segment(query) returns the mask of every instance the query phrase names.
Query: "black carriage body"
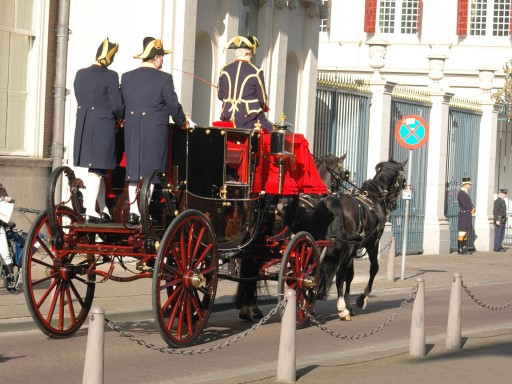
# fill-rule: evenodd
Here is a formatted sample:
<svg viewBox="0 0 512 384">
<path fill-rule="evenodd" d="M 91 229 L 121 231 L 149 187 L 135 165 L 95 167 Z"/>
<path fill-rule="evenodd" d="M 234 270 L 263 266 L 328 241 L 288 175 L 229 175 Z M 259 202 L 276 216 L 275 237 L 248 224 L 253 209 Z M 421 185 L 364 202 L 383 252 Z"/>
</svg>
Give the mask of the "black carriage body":
<svg viewBox="0 0 512 384">
<path fill-rule="evenodd" d="M 261 194 L 252 192 L 256 167 L 260 157 L 259 151 L 261 143 L 260 131 L 241 129 L 225 129 L 214 127 L 201 127 L 175 133 L 173 141 L 173 152 L 171 180 L 178 204 L 178 210 L 195 209 L 205 214 L 212 224 L 217 237 L 219 250 L 228 250 L 242 247 L 248 243 L 257 230 L 261 208 Z"/>
</svg>

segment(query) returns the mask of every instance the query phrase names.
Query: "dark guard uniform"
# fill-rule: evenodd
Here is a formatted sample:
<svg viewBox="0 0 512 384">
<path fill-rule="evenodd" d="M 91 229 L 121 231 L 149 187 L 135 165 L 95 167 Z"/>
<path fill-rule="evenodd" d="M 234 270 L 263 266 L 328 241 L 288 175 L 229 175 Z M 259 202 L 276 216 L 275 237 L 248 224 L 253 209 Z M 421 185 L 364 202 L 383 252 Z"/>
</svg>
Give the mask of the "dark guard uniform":
<svg viewBox="0 0 512 384">
<path fill-rule="evenodd" d="M 175 92 L 172 76 L 155 68 L 141 67 L 121 75 L 121 89 L 126 108 L 125 129 L 126 173 L 127 180 L 136 181 L 143 177 L 150 171 L 156 169 L 166 169 L 167 163 L 169 131 L 170 127 L 169 116 L 171 116 L 176 125 L 180 127 L 185 125 L 185 115 Z"/>
<path fill-rule="evenodd" d="M 98 65 L 93 65 L 77 72 L 74 82 L 75 95 L 78 103 L 74 143 L 74 166 L 99 169 L 114 169 L 116 160 L 115 145 L 116 121 L 123 119 L 123 103 L 119 87 L 119 78 L 116 72 Z"/>
<path fill-rule="evenodd" d="M 119 77 L 117 73 L 107 68 L 113 61 L 120 45 L 110 42 L 107 37 L 99 47 L 96 56 L 96 63 L 88 68 L 81 69 L 77 72 L 74 82 L 74 90 L 78 105 L 74 141 L 73 162 L 75 166 L 88 168 L 88 173 L 85 181 L 86 187 L 84 191 L 85 221 L 93 223 L 97 223 L 112 220 L 105 199 L 105 179 L 108 170 L 114 169 L 116 164 L 116 153 L 115 149 L 117 121 L 124 119 L 124 108 L 119 86 Z M 97 202 L 100 210 L 100 216 L 96 210 Z"/>
<path fill-rule="evenodd" d="M 502 246 L 505 233 L 505 229 L 507 220 L 507 207 L 504 198 L 508 191 L 505 189 L 500 189 L 500 194 L 498 198 L 494 201 L 493 211 L 495 231 L 494 244 L 494 251 L 499 252 L 504 252 L 505 250 Z"/>
<path fill-rule="evenodd" d="M 135 201 L 138 181 L 144 177 L 151 171 L 157 169 L 167 170 L 167 165 L 170 127 L 170 117 L 177 127 L 187 127 L 187 121 L 174 89 L 173 79 L 170 74 L 161 71 L 164 55 L 171 53 L 171 50 L 164 50 L 162 40 L 147 36 L 143 41 L 143 52 L 133 57 L 144 60 L 140 67 L 122 75 L 121 82 L 121 91 L 125 104 L 125 126 L 126 178 L 128 182 L 128 194 L 131 202 Z M 132 224 L 138 224 L 140 220 L 140 213 L 138 209 L 138 204 L 130 204 L 130 216 L 128 222 Z"/>
<path fill-rule="evenodd" d="M 225 66 L 222 70 L 219 77 L 218 92 L 218 99 L 222 101 L 222 110 L 220 118 L 223 121 L 229 121 L 233 123 L 236 128 L 254 128 L 254 124 L 259 120 L 263 128 L 268 131 L 272 131 L 272 125 L 266 118 L 264 113 L 268 111 L 268 104 L 263 71 L 249 61 L 255 51 L 258 44 L 256 37 L 248 37 L 238 36 L 229 41 L 226 47 L 229 49 L 246 50 L 250 55 L 244 56 L 237 54 L 237 60 Z"/>
<path fill-rule="evenodd" d="M 472 185 L 469 177 L 465 177 L 462 182 L 463 186 L 459 191 L 457 195 L 457 198 L 459 205 L 460 210 L 458 216 L 458 229 L 459 233 L 458 238 L 458 254 L 469 254 L 466 247 L 467 241 L 467 233 L 473 229 L 472 222 L 472 215 L 475 211 L 475 208 L 472 202 L 469 194 L 465 187 L 466 185 L 470 186 Z"/>
</svg>

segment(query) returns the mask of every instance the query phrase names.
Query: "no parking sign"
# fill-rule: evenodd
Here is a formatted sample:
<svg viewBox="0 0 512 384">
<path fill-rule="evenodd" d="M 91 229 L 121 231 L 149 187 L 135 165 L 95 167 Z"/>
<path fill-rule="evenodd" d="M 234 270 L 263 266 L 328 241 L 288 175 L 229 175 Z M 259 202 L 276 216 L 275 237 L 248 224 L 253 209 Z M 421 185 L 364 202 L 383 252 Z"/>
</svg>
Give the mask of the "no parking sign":
<svg viewBox="0 0 512 384">
<path fill-rule="evenodd" d="M 410 150 L 410 154 L 408 163 L 407 182 L 407 186 L 402 192 L 402 197 L 405 202 L 405 213 L 403 235 L 402 258 L 402 263 L 401 280 L 404 280 L 405 266 L 405 260 L 407 240 L 409 209 L 410 200 L 412 197 L 412 192 L 410 188 L 411 171 L 412 163 L 412 151 L 422 146 L 427 142 L 429 134 L 429 127 L 427 122 L 422 117 L 415 115 L 406 115 L 399 120 L 395 127 L 395 135 L 396 139 L 401 146 Z"/>
<path fill-rule="evenodd" d="M 429 133 L 429 127 L 427 122 L 422 117 L 415 115 L 406 115 L 398 121 L 395 127 L 395 137 L 400 145 L 408 149 L 416 149 L 422 146 L 427 142 Z"/>
</svg>

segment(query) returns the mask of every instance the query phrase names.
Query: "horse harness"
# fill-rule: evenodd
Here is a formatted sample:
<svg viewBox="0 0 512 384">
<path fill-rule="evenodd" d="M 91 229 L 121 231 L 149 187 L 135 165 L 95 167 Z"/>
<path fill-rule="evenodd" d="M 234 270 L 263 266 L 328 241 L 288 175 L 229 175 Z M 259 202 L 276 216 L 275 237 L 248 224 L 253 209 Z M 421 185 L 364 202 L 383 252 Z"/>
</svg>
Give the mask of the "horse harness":
<svg viewBox="0 0 512 384">
<path fill-rule="evenodd" d="M 383 226 L 379 224 L 377 226 L 378 216 L 376 209 L 376 204 L 368 197 L 370 194 L 367 190 L 363 190 L 357 187 L 356 190 L 352 190 L 348 196 L 352 198 L 357 207 L 358 215 L 358 227 L 356 232 L 361 240 L 359 244 L 359 248 L 362 248 L 366 241 L 371 238 L 371 236 L 378 232 L 383 230 Z M 386 221 L 389 221 L 391 212 L 396 208 L 397 204 L 398 192 L 403 188 L 405 180 L 405 176 L 403 172 L 400 172 L 397 177 L 394 185 L 395 189 L 390 193 L 385 189 L 381 188 L 374 180 L 368 180 L 367 183 L 372 182 L 378 190 L 378 193 L 370 193 L 376 198 L 381 201 L 385 209 L 385 213 Z M 365 225 L 364 220 L 364 208 L 368 211 L 371 222 L 369 223 L 370 227 L 376 228 L 371 233 L 365 233 L 363 229 Z M 349 240 L 343 240 L 347 242 L 353 242 Z"/>
</svg>

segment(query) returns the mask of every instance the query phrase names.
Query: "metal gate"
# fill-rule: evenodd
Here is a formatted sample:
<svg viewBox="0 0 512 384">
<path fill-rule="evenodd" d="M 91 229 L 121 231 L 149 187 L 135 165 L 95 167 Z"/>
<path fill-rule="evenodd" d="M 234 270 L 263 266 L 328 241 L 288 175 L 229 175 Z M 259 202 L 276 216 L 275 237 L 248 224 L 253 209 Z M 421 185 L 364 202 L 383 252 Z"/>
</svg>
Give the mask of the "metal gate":
<svg viewBox="0 0 512 384">
<path fill-rule="evenodd" d="M 392 99 L 391 107 L 390 136 L 390 156 L 397 161 L 402 161 L 406 159 L 413 162 L 411 170 L 411 183 L 412 197 L 409 204 L 409 217 L 406 249 L 408 254 L 423 252 L 423 240 L 425 209 L 426 183 L 428 152 L 428 142 L 420 148 L 411 151 L 399 145 L 394 134 L 395 125 L 403 116 L 410 115 L 417 115 L 429 122 L 431 105 L 426 103 L 416 103 L 404 100 Z M 396 239 L 396 253 L 401 255 L 402 251 L 405 219 L 405 200 L 399 199 L 398 208 L 391 215 L 390 219 L 393 233 Z"/>
<path fill-rule="evenodd" d="M 496 164 L 495 186 L 499 189 L 505 188 L 509 190 L 509 192 L 505 201 L 507 205 L 508 220 L 503 244 L 512 245 L 512 204 L 509 199 L 512 194 L 512 121 L 508 121 L 505 111 L 502 111 L 505 113 L 498 115 L 497 135 Z M 497 191 L 494 191 L 493 199 L 497 199 Z"/>
<path fill-rule="evenodd" d="M 457 227 L 459 208 L 457 197 L 461 182 L 463 177 L 469 177 L 474 185 L 478 180 L 478 154 L 481 114 L 482 113 L 474 110 L 466 110 L 455 108 L 451 106 L 449 112 L 447 154 L 447 165 L 445 189 L 445 215 L 449 223 L 450 233 L 450 251 L 457 250 L 457 244 L 458 232 Z M 467 244 L 468 248 L 474 248 L 474 241 L 475 237 L 474 230 L 468 234 L 468 240 Z M 472 201 L 475 202 L 476 196 L 476 189 L 472 188 L 469 192 Z"/>
<path fill-rule="evenodd" d="M 360 81 L 343 79 L 341 75 L 331 74 L 319 74 L 316 102 L 315 137 L 313 152 L 317 157 L 327 154 L 333 154 L 340 157 L 346 153 L 345 167 L 351 172 L 351 182 L 359 187 L 366 180 L 369 122 L 370 94 L 366 92 L 368 87 Z"/>
</svg>

